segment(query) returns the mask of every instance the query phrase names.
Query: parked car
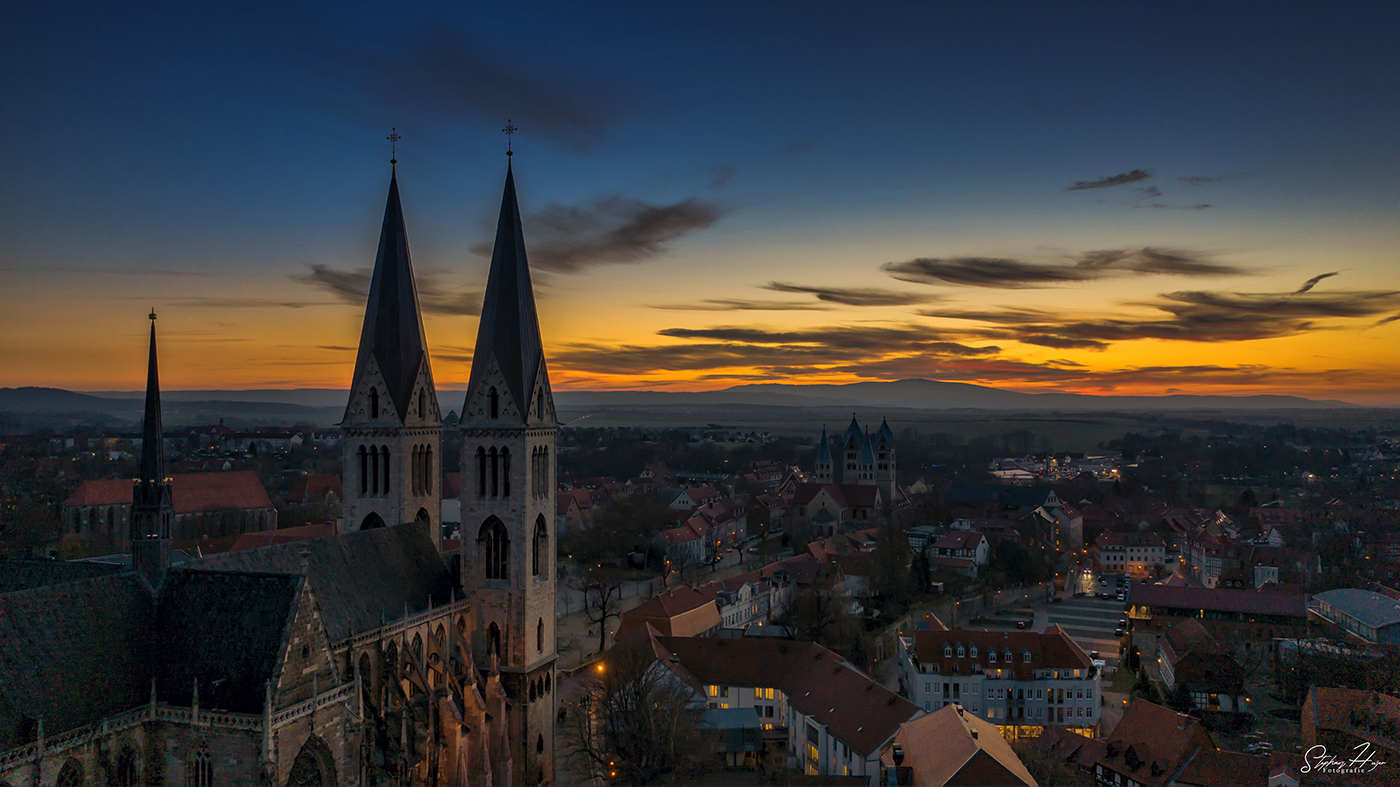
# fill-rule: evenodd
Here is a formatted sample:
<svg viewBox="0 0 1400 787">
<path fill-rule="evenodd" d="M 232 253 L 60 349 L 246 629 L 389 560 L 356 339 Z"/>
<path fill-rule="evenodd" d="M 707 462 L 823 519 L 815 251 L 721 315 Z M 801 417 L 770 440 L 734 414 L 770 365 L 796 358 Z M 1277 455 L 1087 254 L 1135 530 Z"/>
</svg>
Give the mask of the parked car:
<svg viewBox="0 0 1400 787">
<path fill-rule="evenodd" d="M 1115 630 L 1115 636 L 1122 637 L 1125 633 L 1125 628 L 1120 625 Z"/>
<path fill-rule="evenodd" d="M 1027 621 L 1022 620 L 1017 622 L 1016 627 L 1019 629 L 1027 629 L 1028 625 Z"/>
</svg>

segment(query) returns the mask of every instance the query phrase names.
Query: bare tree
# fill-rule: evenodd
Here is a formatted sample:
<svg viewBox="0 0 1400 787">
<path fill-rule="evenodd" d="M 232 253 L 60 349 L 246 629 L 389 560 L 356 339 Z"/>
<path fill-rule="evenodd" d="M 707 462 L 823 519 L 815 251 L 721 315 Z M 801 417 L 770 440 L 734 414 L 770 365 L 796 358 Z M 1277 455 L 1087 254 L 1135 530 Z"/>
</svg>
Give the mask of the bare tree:
<svg viewBox="0 0 1400 787">
<path fill-rule="evenodd" d="M 606 649 L 607 625 L 610 619 L 618 618 L 621 613 L 622 588 L 625 580 L 620 571 L 604 568 L 595 568 L 571 576 L 570 581 L 576 589 L 581 591 L 583 598 L 583 611 L 588 620 L 597 627 L 599 636 L 599 647 L 597 652 L 601 653 Z"/>
<path fill-rule="evenodd" d="M 704 697 L 656 659 L 648 643 L 629 643 L 618 647 L 588 672 L 576 678 L 583 683 L 565 707 L 562 750 L 584 781 L 614 785 L 670 785 L 695 784 L 709 771 L 716 747 L 714 737 L 704 728 Z"/>
</svg>

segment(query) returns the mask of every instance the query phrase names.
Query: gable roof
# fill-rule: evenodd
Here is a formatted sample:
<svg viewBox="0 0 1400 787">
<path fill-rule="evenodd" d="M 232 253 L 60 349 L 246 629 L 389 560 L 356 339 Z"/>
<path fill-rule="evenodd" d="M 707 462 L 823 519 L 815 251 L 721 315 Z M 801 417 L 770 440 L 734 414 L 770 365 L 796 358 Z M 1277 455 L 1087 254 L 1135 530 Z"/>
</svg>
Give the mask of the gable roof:
<svg viewBox="0 0 1400 787">
<path fill-rule="evenodd" d="M 831 734 L 864 757 L 874 752 L 898 730 L 900 724 L 921 712 L 916 706 L 880 685 L 840 656 L 815 643 L 783 640 L 664 637 L 656 637 L 663 658 L 675 654 L 679 665 L 698 682 L 697 688 L 707 685 L 777 688 L 786 694 L 791 707 L 825 725 Z"/>
<path fill-rule="evenodd" d="M 714 598 L 689 587 L 679 587 L 656 596 L 622 615 L 616 637 L 619 641 L 630 631 L 648 626 L 665 635 L 685 637 L 698 636 L 721 625 L 722 621 Z"/>
<path fill-rule="evenodd" d="M 468 400 L 474 394 L 481 379 L 485 376 L 489 360 L 493 353 L 522 422 L 526 421 L 530 407 L 527 400 L 545 363 L 512 168 L 508 165 L 501 207 L 467 390 Z"/>
<path fill-rule="evenodd" d="M 158 660 L 158 696 L 164 701 L 187 706 L 192 701 L 194 681 L 199 681 L 201 707 L 254 714 L 262 709 L 265 681 L 276 678 L 275 671 L 305 579 L 302 575 L 176 570 L 167 575 L 156 614 L 160 641 Z"/>
<path fill-rule="evenodd" d="M 156 643 L 152 642 L 154 607 L 149 588 L 136 573 L 124 573 L 0 595 L 0 749 L 19 745 L 13 725 L 20 716 L 43 720 L 47 736 L 92 723 L 148 702 Z"/>
<path fill-rule="evenodd" d="M 179 515 L 221 510 L 271 508 L 272 502 L 261 480 L 254 470 L 177 474 L 171 476 L 171 495 L 175 514 Z M 132 504 L 134 483 L 131 479 L 104 479 L 84 482 L 64 503 L 69 506 L 119 506 Z"/>
<path fill-rule="evenodd" d="M 1157 584 L 1134 586 L 1131 604 L 1135 606 L 1159 607 L 1211 611 L 1220 611 L 1307 617 L 1306 595 L 1302 594 L 1260 593 L 1252 591 Z"/>
<path fill-rule="evenodd" d="M 952 665 L 959 665 L 958 674 L 972 674 L 972 664 L 979 664 L 985 669 L 1008 669 L 1004 654 L 1010 649 L 1017 680 L 1032 681 L 1034 671 L 1041 669 L 1088 669 L 1093 663 L 1080 646 L 1057 624 L 1050 626 L 1044 633 L 1022 630 L 1005 632 L 957 629 L 948 629 L 933 615 L 916 624 L 914 632 L 915 655 L 919 662 L 938 665 L 940 674 L 953 674 Z M 952 656 L 945 657 L 944 645 L 952 646 Z M 964 656 L 959 658 L 958 645 L 964 646 Z M 971 656 L 973 644 L 977 646 L 977 658 Z M 1032 660 L 1027 664 L 1023 655 L 1028 651 Z M 995 650 L 996 662 L 991 661 L 990 653 Z"/>
<path fill-rule="evenodd" d="M 407 610 L 410 614 L 426 609 L 430 597 L 434 605 L 447 603 L 454 599 L 454 584 L 425 522 L 411 522 L 398 525 L 208 557 L 188 564 L 189 570 L 198 570 L 308 574 L 314 592 L 321 603 L 322 619 L 331 642 L 336 644 L 358 633 L 378 628 L 383 620 L 398 620 Z M 307 562 L 303 570 L 303 551 Z"/>
<path fill-rule="evenodd" d="M 1171 782 L 1193 757 L 1206 749 L 1214 749 L 1209 735 L 1197 719 L 1144 700 L 1133 698 L 1118 724 L 1107 738 L 1107 746 L 1100 762 L 1118 772 L 1130 776 L 1141 784 L 1162 785 Z"/>
<path fill-rule="evenodd" d="M 353 377 L 354 385 L 368 373 L 371 358 L 377 363 L 400 420 L 406 417 L 420 367 L 427 363 L 426 344 L 410 257 L 408 239 L 396 178 L 396 167 L 392 174 Z M 344 418 L 348 422 L 351 415 L 348 402 Z"/>
<path fill-rule="evenodd" d="M 1036 785 L 1035 780 L 994 724 L 967 712 L 960 705 L 952 704 L 902 724 L 894 740 L 904 751 L 904 766 L 912 770 L 911 784 L 937 786 L 952 784 L 974 785 Z M 881 761 L 887 766 L 894 765 L 892 751 L 885 751 Z"/>
</svg>

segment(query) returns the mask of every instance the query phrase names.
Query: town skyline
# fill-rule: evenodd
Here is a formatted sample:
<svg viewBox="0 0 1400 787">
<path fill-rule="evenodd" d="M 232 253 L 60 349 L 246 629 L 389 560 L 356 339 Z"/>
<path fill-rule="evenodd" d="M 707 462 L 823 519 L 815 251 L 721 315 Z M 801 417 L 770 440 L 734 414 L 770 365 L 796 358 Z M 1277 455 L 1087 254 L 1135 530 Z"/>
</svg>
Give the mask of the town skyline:
<svg viewBox="0 0 1400 787">
<path fill-rule="evenodd" d="M 1244 7 L 1168 17 L 1081 4 L 1070 12 L 901 8 L 855 17 L 721 7 L 704 17 L 619 4 L 589 11 L 545 4 L 522 13 L 413 10 L 386 22 L 368 5 L 329 17 L 309 11 L 25 9 L 6 36 L 4 79 L 7 180 L 0 187 L 0 281 L 10 295 L 0 321 L 7 384 L 99 391 L 139 389 L 148 308 L 161 314 L 164 387 L 175 389 L 342 388 L 349 385 L 388 176 L 391 129 L 427 337 L 438 389 L 465 388 L 505 162 L 502 126 L 516 124 L 514 160 L 551 377 L 557 390 L 712 390 L 752 382 L 829 383 L 926 378 L 1022 391 L 1103 394 L 1280 394 L 1400 406 L 1400 275 L 1397 271 L 1397 56 L 1384 42 L 1398 18 L 1394 7 L 1350 7 L 1321 21 L 1297 8 L 1261 16 Z"/>
</svg>

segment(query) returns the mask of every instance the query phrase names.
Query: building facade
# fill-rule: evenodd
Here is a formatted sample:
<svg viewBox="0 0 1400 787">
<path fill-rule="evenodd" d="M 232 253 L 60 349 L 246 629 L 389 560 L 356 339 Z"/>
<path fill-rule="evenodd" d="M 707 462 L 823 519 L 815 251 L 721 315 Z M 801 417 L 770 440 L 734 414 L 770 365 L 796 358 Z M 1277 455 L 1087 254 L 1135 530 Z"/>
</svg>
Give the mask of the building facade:
<svg viewBox="0 0 1400 787">
<path fill-rule="evenodd" d="M 1057 625 L 1043 634 L 1027 631 L 997 632 L 948 629 L 933 615 L 918 623 L 912 636 L 900 636 L 898 655 L 901 679 L 908 698 L 927 712 L 960 703 L 967 711 L 997 726 L 1007 740 L 1038 736 L 1046 726 L 1058 726 L 1085 735 L 1096 734 L 1100 717 L 1102 677 L 1086 653 Z"/>
</svg>

